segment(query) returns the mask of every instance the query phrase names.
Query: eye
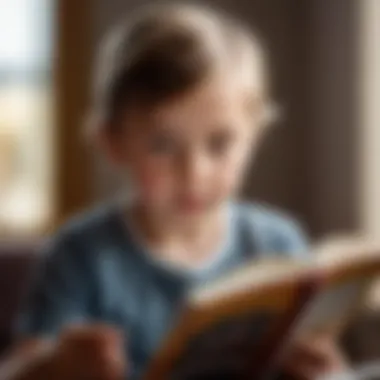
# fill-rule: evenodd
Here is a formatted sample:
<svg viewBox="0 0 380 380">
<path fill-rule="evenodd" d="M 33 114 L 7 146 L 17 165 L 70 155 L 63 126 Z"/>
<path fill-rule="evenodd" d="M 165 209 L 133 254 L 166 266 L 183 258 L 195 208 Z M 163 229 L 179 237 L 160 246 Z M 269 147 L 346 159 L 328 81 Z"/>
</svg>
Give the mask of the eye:
<svg viewBox="0 0 380 380">
<path fill-rule="evenodd" d="M 161 134 L 157 134 L 151 137 L 148 144 L 149 146 L 149 150 L 154 154 L 168 154 L 173 152 L 177 149 L 178 145 L 178 143 L 174 137 L 169 135 L 170 134 L 162 133 Z"/>
<path fill-rule="evenodd" d="M 208 150 L 210 154 L 215 155 L 222 155 L 227 152 L 232 145 L 234 141 L 234 137 L 233 132 L 224 130 L 225 131 L 219 131 L 210 137 L 209 141 L 208 142 Z"/>
</svg>

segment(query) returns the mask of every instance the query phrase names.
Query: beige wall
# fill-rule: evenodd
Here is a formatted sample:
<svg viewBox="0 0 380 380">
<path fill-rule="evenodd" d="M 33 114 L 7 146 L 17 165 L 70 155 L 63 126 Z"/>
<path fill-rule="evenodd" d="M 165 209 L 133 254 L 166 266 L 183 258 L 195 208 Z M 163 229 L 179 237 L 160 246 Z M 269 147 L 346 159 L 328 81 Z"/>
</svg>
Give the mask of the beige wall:
<svg viewBox="0 0 380 380">
<path fill-rule="evenodd" d="M 245 196 L 272 203 L 294 213 L 304 221 L 312 234 L 318 235 L 331 231 L 353 228 L 357 225 L 357 192 L 355 131 L 356 123 L 355 82 L 356 26 L 354 0 L 212 0 L 208 2 L 231 11 L 251 23 L 262 35 L 270 50 L 274 93 L 276 99 L 284 108 L 284 119 L 268 135 L 247 181 Z M 96 44 L 112 22 L 137 4 L 142 4 L 143 0 L 97 0 L 94 18 L 94 40 Z M 95 165 L 95 198 L 101 198 L 113 192 L 118 182 L 107 171 L 101 160 L 97 159 Z"/>
</svg>

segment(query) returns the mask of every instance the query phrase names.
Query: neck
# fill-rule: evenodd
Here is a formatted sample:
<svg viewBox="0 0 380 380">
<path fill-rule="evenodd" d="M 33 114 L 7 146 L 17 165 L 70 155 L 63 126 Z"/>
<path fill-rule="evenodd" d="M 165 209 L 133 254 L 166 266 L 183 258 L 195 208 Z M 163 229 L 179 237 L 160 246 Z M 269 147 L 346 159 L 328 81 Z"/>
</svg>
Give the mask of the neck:
<svg viewBox="0 0 380 380">
<path fill-rule="evenodd" d="M 219 229 L 225 220 L 225 215 L 226 209 L 225 205 L 219 207 L 199 215 L 183 216 L 177 216 L 171 217 L 165 214 L 156 214 L 147 209 L 142 204 L 136 204 L 132 210 L 132 218 L 134 222 L 140 229 L 153 238 L 158 238 L 168 236 L 180 239 L 184 241 L 189 240 L 193 241 L 198 239 L 205 235 L 208 235 L 212 230 Z"/>
<path fill-rule="evenodd" d="M 225 205 L 198 216 L 194 217 L 170 218 L 166 215 L 161 215 L 155 214 L 146 209 L 143 205 L 136 203 L 130 213 L 131 221 L 140 235 L 142 239 L 155 248 L 154 250 L 170 256 L 170 252 L 175 252 L 175 256 L 191 256 L 191 260 L 195 261 L 204 259 L 207 254 L 214 251 L 221 240 L 226 229 L 226 209 Z"/>
</svg>

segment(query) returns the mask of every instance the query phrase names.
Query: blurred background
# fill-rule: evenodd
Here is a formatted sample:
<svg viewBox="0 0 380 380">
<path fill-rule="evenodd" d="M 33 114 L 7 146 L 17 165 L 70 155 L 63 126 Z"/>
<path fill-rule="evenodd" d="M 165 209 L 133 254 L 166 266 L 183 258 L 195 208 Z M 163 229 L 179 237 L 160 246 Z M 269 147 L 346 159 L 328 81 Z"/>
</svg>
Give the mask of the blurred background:
<svg viewBox="0 0 380 380">
<path fill-rule="evenodd" d="M 242 196 L 273 204 L 299 217 L 314 239 L 333 233 L 362 231 L 372 237 L 380 236 L 380 88 L 380 0 L 212 0 L 208 2 L 229 11 L 248 22 L 262 37 L 270 52 L 273 95 L 282 108 L 282 119 L 269 133 L 259 155 L 258 162 L 253 164 Z M 122 15 L 146 0 L 0 0 L 0 303 L 0 348 L 8 338 L 10 325 L 26 276 L 35 260 L 32 254 L 41 237 L 52 232 L 73 213 L 114 194 L 118 181 L 100 155 L 89 147 L 83 139 L 83 127 L 89 100 L 92 66 L 97 47 L 105 32 Z M 374 338 L 380 343 L 380 334 L 368 329 L 360 332 L 361 339 Z"/>
</svg>

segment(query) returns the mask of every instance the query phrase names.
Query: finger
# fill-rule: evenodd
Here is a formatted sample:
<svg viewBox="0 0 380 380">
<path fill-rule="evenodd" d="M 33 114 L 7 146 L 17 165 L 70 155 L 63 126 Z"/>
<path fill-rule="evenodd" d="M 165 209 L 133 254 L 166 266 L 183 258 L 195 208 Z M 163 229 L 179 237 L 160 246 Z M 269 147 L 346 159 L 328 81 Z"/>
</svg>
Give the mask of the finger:
<svg viewBox="0 0 380 380">
<path fill-rule="evenodd" d="M 308 356 L 313 357 L 314 356 L 315 360 L 319 362 L 328 368 L 340 370 L 345 368 L 347 365 L 346 361 L 335 340 L 325 336 L 326 337 L 319 337 L 315 339 L 311 339 L 305 344 L 300 346 L 305 352 Z"/>
<path fill-rule="evenodd" d="M 288 354 L 285 358 L 285 362 L 292 363 L 303 362 L 310 363 L 316 366 L 320 366 L 324 364 L 325 360 L 324 354 L 322 353 L 314 347 L 310 345 L 306 344 L 298 344 L 293 346 L 290 350 Z"/>
<path fill-rule="evenodd" d="M 297 379 L 300 378 L 318 377 L 329 373 L 340 372 L 347 368 L 344 364 L 337 352 L 333 350 L 333 346 L 327 345 L 317 344 L 314 341 L 314 345 L 306 344 L 295 346 L 284 362 L 283 368 L 289 373 L 293 374 Z"/>
<path fill-rule="evenodd" d="M 310 363 L 305 363 L 297 362 L 299 363 L 294 363 L 286 365 L 283 369 L 284 373 L 289 376 L 292 380 L 314 380 L 323 375 L 325 373 L 316 366 L 308 364 Z"/>
<path fill-rule="evenodd" d="M 125 368 L 124 357 L 124 341 L 120 332 L 112 327 L 100 325 L 90 325 L 86 326 L 74 325 L 67 328 L 62 334 L 59 344 L 59 351 L 70 361 L 81 361 L 91 364 L 95 367 L 113 368 Z"/>
<path fill-rule="evenodd" d="M 124 378 L 128 368 L 124 355 L 120 352 L 112 352 L 107 355 L 102 357 L 96 365 L 97 369 L 97 374 L 102 378 L 109 380 L 118 380 Z"/>
<path fill-rule="evenodd" d="M 323 362 L 318 362 L 313 358 L 309 356 L 299 357 L 300 356 L 292 358 L 294 359 L 289 360 L 284 364 L 283 369 L 287 374 L 291 375 L 291 378 L 306 380 L 314 380 L 319 377 L 335 371 Z"/>
<path fill-rule="evenodd" d="M 114 368 L 123 369 L 123 371 L 127 367 L 125 359 L 125 351 L 121 345 L 109 344 L 107 344 L 103 346 L 101 354 L 102 358 L 107 364 L 108 365 Z"/>
</svg>

